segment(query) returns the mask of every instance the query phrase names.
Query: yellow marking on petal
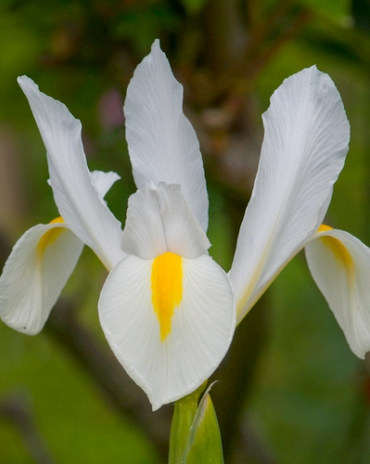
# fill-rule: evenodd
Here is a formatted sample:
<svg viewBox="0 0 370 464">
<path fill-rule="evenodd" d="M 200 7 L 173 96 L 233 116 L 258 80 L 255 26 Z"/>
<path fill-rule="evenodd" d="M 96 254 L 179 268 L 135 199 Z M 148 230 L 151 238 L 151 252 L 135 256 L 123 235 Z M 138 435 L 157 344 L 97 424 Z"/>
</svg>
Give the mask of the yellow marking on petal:
<svg viewBox="0 0 370 464">
<path fill-rule="evenodd" d="M 50 220 L 50 224 L 57 223 L 64 223 L 64 219 L 60 216 L 56 218 L 51 221 Z"/>
<path fill-rule="evenodd" d="M 324 232 L 328 231 L 333 230 L 333 228 L 327 225 L 323 224 L 322 223 L 319 227 L 317 232 Z"/>
<path fill-rule="evenodd" d="M 49 245 L 56 241 L 56 240 L 59 236 L 65 229 L 60 227 L 56 227 L 58 228 L 53 228 L 44 233 L 40 240 L 39 241 L 37 247 L 37 255 L 40 260 L 43 256 L 48 245 Z M 64 221 L 62 217 L 57 217 L 50 222 L 50 224 L 59 223 L 64 223 Z"/>
<path fill-rule="evenodd" d="M 164 341 L 171 331 L 172 317 L 174 313 L 174 309 L 181 304 L 183 292 L 183 280 L 182 257 L 171 252 L 167 252 L 154 259 L 152 267 L 151 278 L 152 300 L 153 307 L 158 319 L 160 327 L 160 335 L 161 341 Z"/>
<path fill-rule="evenodd" d="M 335 237 L 329 235 L 320 237 L 320 239 L 325 245 L 329 247 L 333 254 L 335 259 L 339 266 L 344 267 L 350 282 L 353 281 L 354 275 L 354 263 L 351 254 L 345 246 L 340 240 Z M 328 226 L 323 226 L 327 228 L 322 230 L 320 225 L 319 231 L 323 231 L 321 232 L 332 230 L 332 228 Z"/>
</svg>

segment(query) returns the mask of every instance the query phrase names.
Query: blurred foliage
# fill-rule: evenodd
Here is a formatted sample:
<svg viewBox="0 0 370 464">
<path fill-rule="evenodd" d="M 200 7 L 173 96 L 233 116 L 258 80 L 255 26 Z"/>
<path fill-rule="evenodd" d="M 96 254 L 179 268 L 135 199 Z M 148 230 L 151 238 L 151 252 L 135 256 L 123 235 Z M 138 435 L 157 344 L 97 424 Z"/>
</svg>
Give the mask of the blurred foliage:
<svg viewBox="0 0 370 464">
<path fill-rule="evenodd" d="M 33 78 L 44 92 L 64 102 L 83 123 L 85 149 L 91 169 L 114 170 L 123 178 L 106 197 L 117 218 L 124 222 L 128 196 L 135 190 L 125 141 L 121 108 L 127 85 L 138 62 L 147 53 L 154 38 L 158 37 L 185 89 L 185 108 L 199 135 L 204 156 L 210 197 L 210 227 L 211 253 L 226 270 L 230 266 L 236 233 L 253 184 L 262 134 L 260 114 L 267 109 L 270 96 L 284 78 L 312 64 L 331 75 L 341 93 L 352 128 L 351 146 L 345 169 L 337 183 L 327 222 L 351 232 L 370 245 L 370 32 L 370 4 L 368 0 L 243 0 L 0 0 L 0 230 L 3 247 L 14 242 L 30 225 L 51 220 L 57 214 L 47 179 L 45 151 L 27 103 L 16 83 L 17 75 L 26 74 Z M 369 378 L 362 363 L 354 357 L 325 302 L 309 276 L 303 255 L 299 255 L 283 272 L 259 306 L 255 307 L 240 328 L 235 368 L 222 367 L 217 375 L 220 379 L 211 392 L 223 423 L 231 410 L 236 427 L 225 445 L 229 463 L 364 464 L 370 462 Z M 46 331 L 31 339 L 0 325 L 0 447 L 2 464 L 45 463 L 162 463 L 163 451 L 150 441 L 140 425 L 113 406 L 96 378 Z M 102 347 L 106 345 L 98 323 L 96 304 L 106 274 L 91 252 L 87 249 L 63 295 L 76 304 L 76 317 Z M 28 420 L 21 422 L 10 406 L 18 402 Z M 238 392 L 237 405 L 228 394 L 228 389 Z"/>
</svg>

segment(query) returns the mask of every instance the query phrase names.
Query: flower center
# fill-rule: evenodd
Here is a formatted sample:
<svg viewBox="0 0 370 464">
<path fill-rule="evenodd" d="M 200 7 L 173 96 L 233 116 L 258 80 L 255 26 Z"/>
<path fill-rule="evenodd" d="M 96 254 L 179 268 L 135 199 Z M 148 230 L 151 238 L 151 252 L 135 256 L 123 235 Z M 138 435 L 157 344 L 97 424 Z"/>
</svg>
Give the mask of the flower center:
<svg viewBox="0 0 370 464">
<path fill-rule="evenodd" d="M 171 252 L 167 252 L 154 259 L 152 267 L 151 279 L 152 297 L 152 301 L 153 307 L 158 319 L 160 328 L 160 336 L 162 342 L 171 331 L 171 323 L 174 310 L 182 302 L 183 284 L 182 257 Z"/>
</svg>

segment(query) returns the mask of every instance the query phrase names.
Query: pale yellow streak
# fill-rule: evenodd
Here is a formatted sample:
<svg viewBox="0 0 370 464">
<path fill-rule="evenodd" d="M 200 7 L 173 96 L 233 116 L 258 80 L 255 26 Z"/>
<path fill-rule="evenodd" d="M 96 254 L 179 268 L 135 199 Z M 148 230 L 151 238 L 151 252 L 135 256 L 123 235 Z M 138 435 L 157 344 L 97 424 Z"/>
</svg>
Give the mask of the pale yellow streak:
<svg viewBox="0 0 370 464">
<path fill-rule="evenodd" d="M 322 241 L 325 237 L 324 243 L 329 246 L 339 263 L 346 267 L 349 279 L 352 280 L 354 270 L 352 258 L 350 254 L 343 244 L 338 240 L 333 237 L 325 236 L 320 238 Z M 237 324 L 239 324 L 243 318 L 241 316 L 248 301 L 256 285 L 264 267 L 265 261 L 267 258 L 267 251 L 270 246 L 266 246 L 264 254 L 259 263 L 259 264 L 248 285 L 237 302 Z M 281 271 L 286 266 L 287 262 L 284 262 L 277 271 L 265 285 L 254 296 L 253 300 L 249 302 L 248 311 L 243 316 L 244 318 L 247 313 L 254 305 Z M 333 230 L 331 226 L 323 224 L 319 226 L 317 233 Z"/>
<path fill-rule="evenodd" d="M 167 252 L 154 259 L 152 267 L 151 278 L 152 300 L 153 307 L 158 319 L 160 328 L 160 335 L 161 341 L 164 341 L 171 331 L 172 325 L 172 318 L 176 307 L 181 303 L 183 294 L 183 281 L 182 258 L 174 253 Z"/>
</svg>

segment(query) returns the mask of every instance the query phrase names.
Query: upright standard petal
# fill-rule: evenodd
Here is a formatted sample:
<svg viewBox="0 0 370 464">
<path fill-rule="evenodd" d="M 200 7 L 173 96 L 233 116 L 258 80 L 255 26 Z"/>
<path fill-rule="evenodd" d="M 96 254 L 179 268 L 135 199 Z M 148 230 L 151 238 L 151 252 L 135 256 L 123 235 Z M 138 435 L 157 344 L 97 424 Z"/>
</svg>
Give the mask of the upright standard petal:
<svg viewBox="0 0 370 464">
<path fill-rule="evenodd" d="M 47 151 L 50 180 L 57 206 L 61 215 L 68 226 L 85 244 L 92 248 L 109 271 L 124 255 L 120 247 L 121 237 L 121 227 L 119 222 L 105 205 L 92 182 L 86 162 L 81 136 L 81 123 L 72 116 L 65 105 L 40 92 L 36 84 L 25 76 L 18 78 L 18 82 L 27 97 Z"/>
<path fill-rule="evenodd" d="M 370 268 L 370 249 L 357 239 L 347 232 L 332 229 L 322 225 L 312 241 L 306 247 L 306 255 L 309 268 L 314 279 L 327 301 L 346 337 L 352 351 L 360 358 L 364 358 L 366 353 L 370 351 L 370 288 L 369 284 Z"/>
<path fill-rule="evenodd" d="M 233 293 L 227 276 L 221 268 L 206 254 L 209 244 L 204 232 L 195 219 L 181 194 L 180 187 L 162 183 L 156 188 L 149 188 L 132 196 L 123 239 L 123 247 L 130 255 L 124 259 L 111 271 L 104 285 L 99 302 L 99 313 L 101 325 L 112 350 L 132 378 L 143 388 L 155 409 L 166 403 L 176 400 L 191 392 L 207 379 L 224 357 L 231 341 L 235 326 L 235 309 Z"/>
<path fill-rule="evenodd" d="M 40 224 L 28 230 L 18 241 L 14 247 L 4 267 L 3 273 L 0 279 L 0 317 L 8 325 L 16 330 L 31 335 L 37 334 L 43 327 L 66 282 L 73 270 L 82 251 L 83 244 L 65 225 L 60 218 L 46 225 Z"/>
<path fill-rule="evenodd" d="M 333 186 L 343 166 L 348 147 L 349 137 L 349 125 L 339 93 L 329 76 L 312 67 L 288 78 L 273 94 L 270 107 L 263 117 L 265 132 L 259 167 L 251 199 L 241 226 L 235 256 L 230 273 L 230 277 L 236 297 L 238 322 L 242 319 L 280 271 L 314 234 L 322 220 L 329 202 Z"/>
<path fill-rule="evenodd" d="M 208 224 L 208 201 L 202 159 L 196 134 L 188 119 L 184 116 L 182 108 L 183 100 L 183 88 L 174 77 L 165 54 L 160 49 L 159 41 L 157 39 L 153 44 L 151 52 L 136 69 L 133 77 L 128 87 L 124 108 L 124 112 L 126 120 L 126 136 L 136 184 L 139 189 L 144 189 L 148 183 L 152 182 L 156 185 L 162 181 L 168 184 L 180 184 L 185 200 L 205 232 Z"/>
</svg>

